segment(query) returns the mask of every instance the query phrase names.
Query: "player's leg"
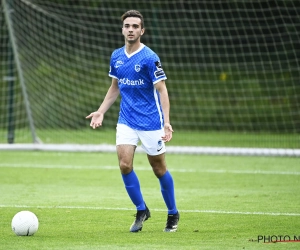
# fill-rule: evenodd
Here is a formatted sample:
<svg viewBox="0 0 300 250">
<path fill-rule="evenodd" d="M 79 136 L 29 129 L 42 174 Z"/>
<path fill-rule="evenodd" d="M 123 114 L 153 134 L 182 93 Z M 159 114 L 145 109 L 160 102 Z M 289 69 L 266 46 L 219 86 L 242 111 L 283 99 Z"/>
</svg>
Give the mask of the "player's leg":
<svg viewBox="0 0 300 250">
<path fill-rule="evenodd" d="M 168 218 L 166 227 L 164 231 L 171 232 L 176 232 L 179 219 L 179 214 L 176 206 L 174 186 L 174 182 L 171 174 L 168 170 L 165 158 L 165 152 L 166 150 L 164 142 L 161 139 L 162 134 L 164 133 L 162 129 L 158 131 L 145 131 L 139 132 L 139 137 L 142 142 L 142 146 L 147 153 L 148 160 L 152 168 L 154 173 L 158 179 L 161 187 L 161 192 L 166 205 L 168 209 Z"/>
<path fill-rule="evenodd" d="M 140 184 L 137 176 L 134 170 L 133 169 L 133 159 L 136 146 L 132 145 L 118 145 L 117 148 L 117 152 L 119 161 L 119 165 L 123 181 L 127 192 L 134 205 L 136 206 L 137 210 L 145 210 L 145 206 L 143 198 L 140 187 Z"/>
<path fill-rule="evenodd" d="M 117 147 L 117 151 L 120 169 L 122 176 L 123 181 L 127 192 L 131 200 L 137 209 L 137 213 L 136 218 L 130 229 L 131 232 L 137 232 L 142 230 L 143 222 L 150 217 L 150 212 L 145 203 L 141 192 L 140 185 L 138 178 L 136 174 L 133 169 L 133 162 L 136 146 L 138 142 L 138 138 L 134 131 L 127 126 L 118 124 L 117 129 L 117 141 L 116 139 Z"/>
<path fill-rule="evenodd" d="M 165 153 L 162 154 L 153 156 L 149 155 L 148 154 L 148 158 L 149 162 L 152 167 L 154 173 L 157 177 L 159 179 L 161 190 L 162 195 L 166 205 L 168 209 L 168 214 L 166 226 L 164 230 L 166 232 L 176 232 L 177 230 L 179 218 L 179 213 L 176 206 L 174 186 L 174 182 L 172 177 L 170 173 L 167 169 L 165 158 Z"/>
</svg>

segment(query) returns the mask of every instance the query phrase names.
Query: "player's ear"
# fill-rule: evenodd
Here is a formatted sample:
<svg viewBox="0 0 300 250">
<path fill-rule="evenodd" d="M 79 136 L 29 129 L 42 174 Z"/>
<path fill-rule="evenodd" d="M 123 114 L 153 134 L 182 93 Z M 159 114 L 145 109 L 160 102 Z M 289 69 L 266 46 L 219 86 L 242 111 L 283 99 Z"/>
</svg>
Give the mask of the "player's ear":
<svg viewBox="0 0 300 250">
<path fill-rule="evenodd" d="M 141 35 L 143 35 L 145 31 L 145 29 L 144 27 L 141 31 Z"/>
</svg>

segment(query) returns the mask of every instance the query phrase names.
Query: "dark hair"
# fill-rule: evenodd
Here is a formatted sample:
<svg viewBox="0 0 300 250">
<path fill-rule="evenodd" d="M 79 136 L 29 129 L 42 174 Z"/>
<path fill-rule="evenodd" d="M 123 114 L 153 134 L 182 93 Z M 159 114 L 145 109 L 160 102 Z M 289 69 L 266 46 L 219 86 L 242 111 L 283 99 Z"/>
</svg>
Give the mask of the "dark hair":
<svg viewBox="0 0 300 250">
<path fill-rule="evenodd" d="M 139 11 L 135 10 L 130 10 L 126 12 L 121 16 L 121 21 L 123 22 L 126 18 L 131 17 L 135 17 L 140 18 L 141 22 L 141 27 L 143 30 L 144 26 L 144 19 L 142 15 Z"/>
</svg>

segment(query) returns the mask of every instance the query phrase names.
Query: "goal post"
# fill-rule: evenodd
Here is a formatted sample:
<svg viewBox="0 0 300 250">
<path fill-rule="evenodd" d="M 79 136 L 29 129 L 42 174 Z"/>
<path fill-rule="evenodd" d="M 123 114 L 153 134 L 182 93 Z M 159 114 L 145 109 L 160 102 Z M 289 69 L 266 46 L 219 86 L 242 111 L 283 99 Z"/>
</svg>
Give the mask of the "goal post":
<svg viewBox="0 0 300 250">
<path fill-rule="evenodd" d="M 13 6 L 13 0 L 2 0 L 4 13 L 6 22 L 8 29 L 9 39 L 11 47 L 11 53 L 12 57 L 14 55 L 15 60 L 20 84 L 22 90 L 22 94 L 24 99 L 24 104 L 26 111 L 32 138 L 33 143 L 38 143 L 39 141 L 36 134 L 33 120 L 31 112 L 30 104 L 27 92 L 25 81 L 23 75 L 21 63 L 19 56 L 17 44 L 15 38 L 12 20 L 10 16 L 10 14 L 14 11 Z M 13 127 L 12 123 L 13 123 L 11 115 L 13 107 L 12 103 L 11 105 L 10 103 L 11 107 L 9 111 L 9 134 L 8 138 L 9 142 L 13 141 L 12 135 L 13 131 L 12 132 Z M 11 81 L 13 77 L 8 79 Z"/>
<path fill-rule="evenodd" d="M 273 1 L 261 0 L 243 1 L 221 0 L 187 1 L 175 0 L 157 1 L 85 0 L 1 0 L 0 35 L 0 144 L 7 144 L 8 123 L 12 117 L 14 124 L 14 142 L 18 145 L 27 145 L 31 143 L 40 143 L 46 145 L 92 145 L 114 145 L 115 137 L 115 128 L 118 116 L 120 98 L 116 102 L 106 114 L 102 128 L 95 131 L 90 128 L 85 116 L 97 109 L 104 97 L 111 81 L 108 75 L 110 57 L 113 50 L 124 45 L 121 29 L 122 25 L 120 17 L 125 11 L 134 7 L 144 15 L 146 31 L 141 41 L 154 50 L 159 56 L 168 79 L 167 84 L 171 105 L 171 122 L 175 132 L 170 147 L 194 147 L 186 149 L 193 152 L 224 149 L 218 152 L 229 152 L 235 148 L 243 155 L 244 149 L 253 148 L 270 148 L 297 151 L 300 147 L 300 50 L 299 46 L 300 30 L 300 0 L 281 0 Z M 14 59 L 14 69 L 9 72 L 9 48 L 13 49 Z M 13 103 L 13 111 L 9 111 L 10 99 Z M 13 88 L 13 96 L 9 96 L 9 87 Z M 9 79 L 15 79 L 13 85 L 8 85 Z"/>
</svg>

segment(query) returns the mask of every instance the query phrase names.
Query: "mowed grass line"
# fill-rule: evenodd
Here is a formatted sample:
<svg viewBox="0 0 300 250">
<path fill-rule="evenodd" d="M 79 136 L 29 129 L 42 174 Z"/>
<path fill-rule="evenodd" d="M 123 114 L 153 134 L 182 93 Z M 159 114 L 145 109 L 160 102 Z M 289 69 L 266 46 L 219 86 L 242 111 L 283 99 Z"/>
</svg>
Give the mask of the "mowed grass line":
<svg viewBox="0 0 300 250">
<path fill-rule="evenodd" d="M 0 210 L 1 214 L 0 227 L 0 248 L 7 249 L 244 249 L 299 249 L 300 242 L 266 244 L 257 241 L 259 235 L 281 235 L 300 236 L 300 226 L 299 159 L 279 157 L 262 157 L 167 155 L 168 164 L 175 181 L 177 204 L 182 213 L 178 232 L 173 234 L 162 233 L 166 218 L 165 206 L 159 188 L 159 184 L 148 165 L 145 154 L 137 154 L 135 158 L 136 171 L 139 176 L 144 197 L 152 212 L 152 216 L 145 224 L 142 232 L 135 234 L 128 233 L 129 227 L 133 221 L 135 210 L 125 191 L 118 168 L 116 154 L 82 153 L 29 152 L 1 152 L 0 175 L 0 191 L 1 195 Z M 10 229 L 11 217 L 20 210 L 29 210 L 36 213 L 40 221 L 40 228 L 33 237 L 16 237 Z M 283 215 L 271 215 L 271 213 L 280 213 Z M 209 173 L 204 170 L 215 170 Z M 265 172 L 259 174 L 258 170 Z M 232 170 L 241 171 L 236 173 Z"/>
</svg>

